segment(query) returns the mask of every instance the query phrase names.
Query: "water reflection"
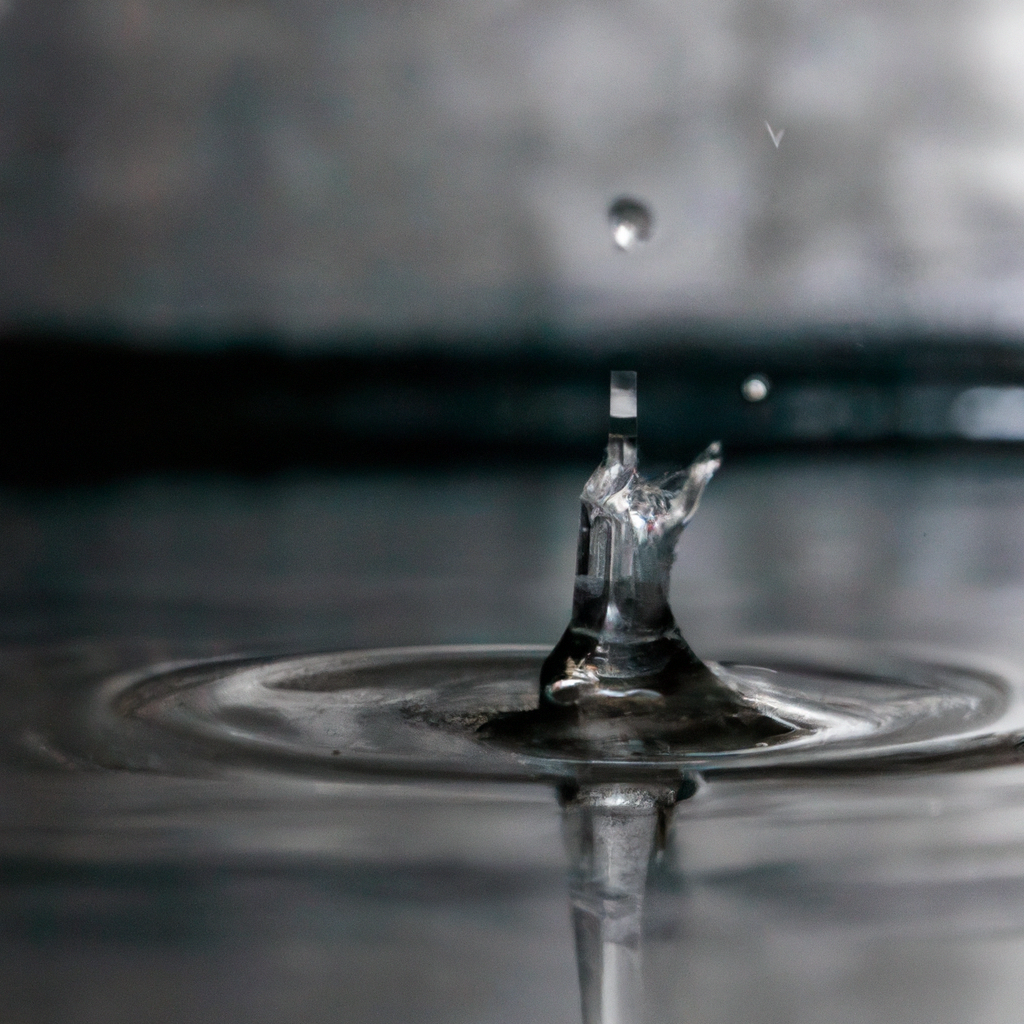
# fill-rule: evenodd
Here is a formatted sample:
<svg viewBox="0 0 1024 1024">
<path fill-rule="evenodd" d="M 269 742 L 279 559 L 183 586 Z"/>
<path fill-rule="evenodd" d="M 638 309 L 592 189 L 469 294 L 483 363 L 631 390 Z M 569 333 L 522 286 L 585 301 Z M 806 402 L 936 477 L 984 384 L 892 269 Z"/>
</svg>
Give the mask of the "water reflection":
<svg viewBox="0 0 1024 1024">
<path fill-rule="evenodd" d="M 240 774 L 213 781 L 96 771 L 65 756 L 55 736 L 26 726 L 60 714 L 62 698 L 119 670 L 186 654 L 422 642 L 531 640 L 551 644 L 565 622 L 574 558 L 579 470 L 286 478 L 247 482 L 212 479 L 136 481 L 102 487 L 0 495 L 0 863 L 0 996 L 12 1019 L 37 1024 L 129 1024 L 144 1005 L 153 1020 L 309 1024 L 339 1019 L 574 1024 L 578 1011 L 556 800 L 547 788 L 309 782 Z M 903 778 L 712 782 L 678 811 L 652 873 L 644 935 L 647 1020 L 815 1024 L 921 1020 L 934 1024 L 1017 1024 L 1024 920 L 1024 782 L 1016 768 Z M 672 604 L 695 650 L 746 633 L 819 633 L 873 640 L 911 639 L 1024 659 L 1024 476 L 1018 455 L 948 455 L 728 461 L 680 547 Z"/>
</svg>

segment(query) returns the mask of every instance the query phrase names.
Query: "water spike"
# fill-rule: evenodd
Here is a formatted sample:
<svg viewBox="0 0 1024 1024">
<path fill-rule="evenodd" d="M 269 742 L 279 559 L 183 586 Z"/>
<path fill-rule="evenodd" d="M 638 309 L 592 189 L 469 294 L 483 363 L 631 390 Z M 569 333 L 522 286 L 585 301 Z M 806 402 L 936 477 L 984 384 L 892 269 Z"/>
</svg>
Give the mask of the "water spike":
<svg viewBox="0 0 1024 1024">
<path fill-rule="evenodd" d="M 627 469 L 634 469 L 637 464 L 637 375 L 635 371 L 612 371 L 610 388 L 609 417 L 608 460 L 617 462 Z"/>
<path fill-rule="evenodd" d="M 581 520 L 571 623 L 544 665 L 541 681 L 541 707 L 589 706 L 593 709 L 615 703 L 617 715 L 632 706 L 648 706 L 674 694 L 697 675 L 709 682 L 710 672 L 693 654 L 676 625 L 668 600 L 670 572 L 679 535 L 696 510 L 704 490 L 721 463 L 721 444 L 714 442 L 687 468 L 652 481 L 644 478 L 637 469 L 637 379 L 634 371 L 615 371 L 611 375 L 609 440 L 606 457 L 587 481 L 581 496 Z"/>
<path fill-rule="evenodd" d="M 685 482 L 673 504 L 673 508 L 678 510 L 683 526 L 692 519 L 698 508 L 706 486 L 722 464 L 722 445 L 716 441 L 707 447 L 691 465 L 686 473 Z"/>
</svg>

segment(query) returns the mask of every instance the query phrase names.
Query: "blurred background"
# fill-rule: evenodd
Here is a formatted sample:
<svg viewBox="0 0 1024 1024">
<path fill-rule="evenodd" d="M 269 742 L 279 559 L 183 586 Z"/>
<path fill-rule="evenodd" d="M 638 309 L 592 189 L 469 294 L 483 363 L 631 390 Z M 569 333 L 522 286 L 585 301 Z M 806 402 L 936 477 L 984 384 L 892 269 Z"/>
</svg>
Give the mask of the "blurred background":
<svg viewBox="0 0 1024 1024">
<path fill-rule="evenodd" d="M 608 368 L 639 369 L 641 441 L 649 466 L 684 462 L 714 437 L 726 442 L 727 463 L 685 545 L 676 599 L 710 640 L 753 628 L 949 634 L 951 616 L 977 630 L 1014 617 L 1023 602 L 1017 444 L 1024 436 L 1024 18 L 1009 0 L 669 3 L 658 0 L 423 0 L 413 6 L 366 0 L 225 3 L 220 0 L 61 0 L 47 7 L 1 0 L 0 50 L 0 635 L 22 642 L 111 637 L 264 649 L 416 642 L 555 639 L 568 608 L 576 491 L 602 452 Z M 627 196 L 650 213 L 651 236 L 624 250 L 615 244 L 608 209 Z M 1006 612 L 975 614 L 974 587 Z"/>
<path fill-rule="evenodd" d="M 876 642 L 919 642 L 1021 665 L 1024 639 L 1024 10 L 1011 0 L 415 0 L 0 0 L 0 869 L 0 1001 L 11 1024 L 214 1021 L 576 1021 L 573 971 L 553 794 L 232 782 L 232 786 L 96 772 L 68 757 L 55 739 L 64 694 L 83 691 L 115 672 L 184 657 L 433 643 L 555 642 L 569 615 L 579 489 L 603 452 L 609 369 L 638 369 L 643 464 L 682 464 L 717 437 L 727 456 L 683 542 L 672 588 L 677 617 L 697 652 L 714 656 L 752 636 L 795 634 Z M 996 800 L 955 779 L 849 798 L 775 792 L 772 843 L 758 809 L 687 839 L 653 910 L 658 1020 L 728 1020 L 1018 1024 L 1021 785 L 1014 775 Z M 651 238 L 620 250 L 608 210 L 626 196 L 652 215 Z M 875 827 L 850 826 L 841 850 L 829 831 L 843 815 Z M 1011 808 L 983 821 L 956 807 Z"/>
<path fill-rule="evenodd" d="M 765 2 L 555 0 L 425 0 L 412 6 L 368 0 L 227 3 L 220 0 L 58 0 L 44 11 L 21 0 L 4 0 L 0 24 L 0 235 L 4 241 L 0 317 L 6 325 L 30 323 L 167 338 L 206 347 L 255 332 L 292 348 L 406 347 L 417 333 L 506 350 L 531 332 L 560 332 L 589 347 L 609 329 L 661 321 L 759 329 L 848 324 L 916 331 L 1019 332 L 1024 316 L 1020 286 L 1024 208 L 1024 20 L 1013 0 Z M 604 211 L 622 193 L 641 197 L 656 213 L 656 241 L 641 258 L 625 260 L 608 245 Z"/>
</svg>

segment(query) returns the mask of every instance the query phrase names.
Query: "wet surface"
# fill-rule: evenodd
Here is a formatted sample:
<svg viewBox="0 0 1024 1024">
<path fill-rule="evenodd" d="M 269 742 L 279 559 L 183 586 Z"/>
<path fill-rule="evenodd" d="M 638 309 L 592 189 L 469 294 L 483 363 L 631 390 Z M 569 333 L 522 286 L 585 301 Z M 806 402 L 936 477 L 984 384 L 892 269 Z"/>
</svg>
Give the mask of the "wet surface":
<svg viewBox="0 0 1024 1024">
<path fill-rule="evenodd" d="M 612 781 L 727 777 L 738 772 L 767 780 L 781 771 L 825 776 L 841 770 L 884 774 L 1016 764 L 1024 728 L 1024 680 L 1014 673 L 923 661 L 857 648 L 819 650 L 791 646 L 773 668 L 771 651 L 754 664 L 708 662 L 717 686 L 760 722 L 770 714 L 779 727 L 770 733 L 730 721 L 725 731 L 695 695 L 696 712 L 669 701 L 652 710 L 584 720 L 567 727 L 536 712 L 536 684 L 545 650 L 537 647 L 477 645 L 396 649 L 278 659 L 210 659 L 121 674 L 79 694 L 65 691 L 61 716 L 39 716 L 36 735 L 51 736 L 51 756 L 91 766 L 216 778 L 245 768 L 327 779 L 359 777 L 570 782 L 599 776 Z"/>
<path fill-rule="evenodd" d="M 549 785 L 327 781 L 248 771 L 215 779 L 184 778 L 149 763 L 133 773 L 100 768 L 64 743 L 58 727 L 70 701 L 115 675 L 182 658 L 271 654 L 419 643 L 554 642 L 567 619 L 580 471 L 561 472 L 283 478 L 263 481 L 155 480 L 59 491 L 7 491 L 0 499 L 3 767 L 0 800 L 2 995 L 7 1020 L 26 1022 L 237 1020 L 303 1022 L 346 1020 L 574 1021 L 578 1012 L 557 802 Z M 1018 1024 L 1018 958 L 1024 954 L 1024 775 L 1015 767 L 903 775 L 713 780 L 675 811 L 665 850 L 652 868 L 644 928 L 648 1020 L 892 1022 Z M 727 463 L 681 545 L 672 594 L 675 613 L 695 651 L 726 657 L 730 643 L 813 635 L 872 646 L 898 642 L 1018 667 L 1024 663 L 1024 462 L 1007 456 Z M 239 731 L 261 727 L 251 718 L 230 723 Z"/>
</svg>

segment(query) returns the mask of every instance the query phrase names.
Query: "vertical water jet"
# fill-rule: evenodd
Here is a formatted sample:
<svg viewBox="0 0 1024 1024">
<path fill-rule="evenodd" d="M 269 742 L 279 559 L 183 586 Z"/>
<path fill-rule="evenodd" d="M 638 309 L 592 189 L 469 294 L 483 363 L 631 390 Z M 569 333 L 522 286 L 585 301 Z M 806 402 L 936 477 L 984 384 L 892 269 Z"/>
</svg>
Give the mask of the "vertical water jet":
<svg viewBox="0 0 1024 1024">
<path fill-rule="evenodd" d="M 571 623 L 545 663 L 541 673 L 540 706 L 551 711 L 570 708 L 597 716 L 649 709 L 668 698 L 679 696 L 691 683 L 711 683 L 710 672 L 694 654 L 682 636 L 669 605 L 670 574 L 677 540 L 697 509 L 705 488 L 721 463 L 721 445 L 715 441 L 686 469 L 672 471 L 652 480 L 645 479 L 638 470 L 636 372 L 617 372 L 611 375 L 609 435 L 606 456 L 588 480 L 581 495 L 581 514 Z"/>
</svg>

